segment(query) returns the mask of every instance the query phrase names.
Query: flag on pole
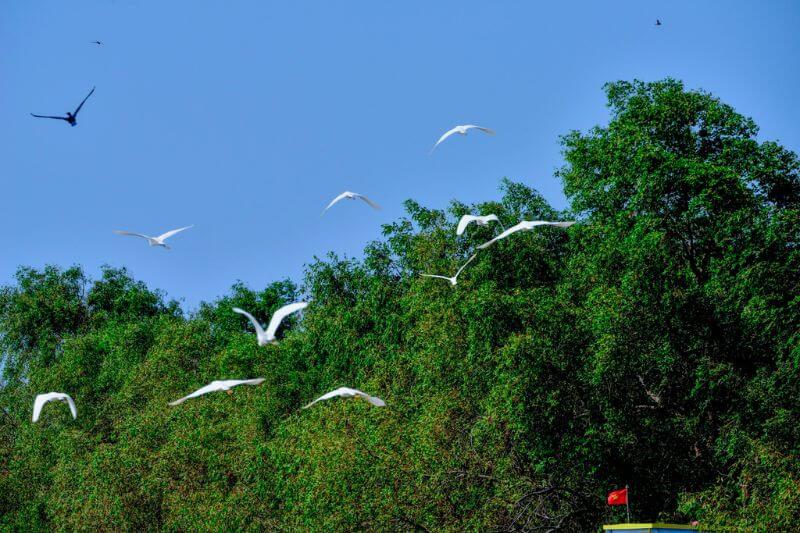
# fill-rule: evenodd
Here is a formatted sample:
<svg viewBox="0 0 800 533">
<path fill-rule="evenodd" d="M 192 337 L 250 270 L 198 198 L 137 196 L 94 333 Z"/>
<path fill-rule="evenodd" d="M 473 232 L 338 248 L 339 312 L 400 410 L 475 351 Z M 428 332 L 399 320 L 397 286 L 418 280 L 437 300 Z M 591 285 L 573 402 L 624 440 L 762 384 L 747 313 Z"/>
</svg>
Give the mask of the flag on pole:
<svg viewBox="0 0 800 533">
<path fill-rule="evenodd" d="M 626 486 L 626 488 L 613 491 L 608 494 L 607 501 L 608 505 L 612 506 L 617 505 L 628 505 L 628 490 Z"/>
</svg>

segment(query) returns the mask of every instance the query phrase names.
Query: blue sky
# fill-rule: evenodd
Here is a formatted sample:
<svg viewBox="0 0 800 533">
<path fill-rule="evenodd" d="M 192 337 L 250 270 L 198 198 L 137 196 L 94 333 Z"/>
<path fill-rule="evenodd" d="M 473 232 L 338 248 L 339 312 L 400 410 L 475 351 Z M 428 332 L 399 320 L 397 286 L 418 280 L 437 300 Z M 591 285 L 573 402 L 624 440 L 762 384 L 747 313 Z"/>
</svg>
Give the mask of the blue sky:
<svg viewBox="0 0 800 533">
<path fill-rule="evenodd" d="M 800 146 L 797 88 L 800 80 L 800 3 L 789 1 L 677 1 L 561 2 L 448 0 L 391 2 L 145 1 L 125 0 L 0 2 L 0 188 L 3 200 L 0 212 L 0 284 L 9 283 L 18 265 L 82 265 L 94 276 L 102 264 L 128 267 L 137 278 L 192 307 L 221 295 L 238 278 L 256 289 L 285 276 L 299 281 L 305 264 L 329 251 L 357 257 L 366 242 L 380 237 L 381 225 L 403 215 L 402 201 L 410 197 L 429 207 L 445 207 L 452 198 L 471 203 L 496 198 L 499 179 L 504 176 L 537 188 L 558 208 L 565 205 L 560 183 L 552 175 L 561 164 L 558 136 L 574 129 L 584 130 L 608 119 L 601 86 L 609 80 L 680 78 L 690 87 L 709 90 L 761 125 L 761 138 L 777 140 L 796 152 Z M 155 234 L 191 223 L 196 227 L 172 239 L 172 251 L 147 247 L 144 241 L 113 235 L 114 228 Z M 461 123 L 477 123 L 497 130 L 495 137 L 477 135 L 449 140 L 430 157 L 428 150 L 444 130 Z M 366 193 L 385 208 L 379 212 L 349 201 L 318 217 L 329 200 L 345 189 Z M 27 113 L 60 114 L 75 107 L 94 84 L 97 88 L 72 129 L 63 122 L 34 119 Z"/>
</svg>

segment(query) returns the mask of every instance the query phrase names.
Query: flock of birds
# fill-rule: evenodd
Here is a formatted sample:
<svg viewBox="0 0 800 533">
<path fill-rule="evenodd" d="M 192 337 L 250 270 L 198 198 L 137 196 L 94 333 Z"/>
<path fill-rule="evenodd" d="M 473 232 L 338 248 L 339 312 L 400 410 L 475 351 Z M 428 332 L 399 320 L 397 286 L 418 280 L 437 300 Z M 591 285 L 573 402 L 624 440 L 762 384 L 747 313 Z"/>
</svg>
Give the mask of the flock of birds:
<svg viewBox="0 0 800 533">
<path fill-rule="evenodd" d="M 461 236 L 470 224 L 486 227 L 491 222 L 497 222 L 503 231 L 490 240 L 478 246 L 478 250 L 484 250 L 499 241 L 521 231 L 529 231 L 541 226 L 569 227 L 575 221 L 522 221 L 508 229 L 504 228 L 496 214 L 485 215 L 463 215 L 457 224 L 456 235 Z M 246 317 L 254 327 L 258 346 L 277 344 L 277 332 L 283 320 L 287 317 L 306 308 L 308 302 L 297 302 L 282 307 L 275 311 L 265 330 L 253 315 L 241 308 L 232 308 L 233 311 Z M 264 377 L 254 379 L 213 381 L 209 384 L 169 404 L 175 406 L 212 392 L 224 391 L 231 395 L 233 388 L 242 385 L 257 386 L 264 382 Z M 45 405 L 55 401 L 67 403 L 73 418 L 77 419 L 77 408 L 72 396 L 61 392 L 52 392 L 37 395 L 34 401 L 32 421 L 37 422 Z M 382 407 L 386 405 L 382 399 L 352 388 L 340 387 L 321 396 L 302 408 L 308 408 L 319 402 L 338 397 L 345 398 L 360 398 L 377 407 Z M 136 237 L 146 240 L 150 246 L 170 248 L 165 241 L 179 233 L 189 229 L 194 226 L 185 226 L 154 236 L 128 231 L 116 230 L 116 234 Z M 494 136 L 494 131 L 488 128 L 472 124 L 456 126 L 442 134 L 433 147 L 431 153 L 442 143 L 454 135 L 466 136 L 472 129 Z M 321 216 L 335 205 L 344 200 L 361 200 L 375 210 L 381 207 L 365 195 L 349 191 L 345 191 L 333 199 L 322 211 Z M 38 115 L 31 113 L 34 117 L 63 120 L 73 127 L 77 125 L 77 116 L 89 98 L 95 91 L 94 87 L 74 110 L 63 116 Z M 421 274 L 421 276 L 446 280 L 452 286 L 456 286 L 458 277 L 477 256 L 476 251 L 452 277 L 435 274 Z M 93 41 L 93 44 L 102 45 L 101 41 Z"/>
</svg>

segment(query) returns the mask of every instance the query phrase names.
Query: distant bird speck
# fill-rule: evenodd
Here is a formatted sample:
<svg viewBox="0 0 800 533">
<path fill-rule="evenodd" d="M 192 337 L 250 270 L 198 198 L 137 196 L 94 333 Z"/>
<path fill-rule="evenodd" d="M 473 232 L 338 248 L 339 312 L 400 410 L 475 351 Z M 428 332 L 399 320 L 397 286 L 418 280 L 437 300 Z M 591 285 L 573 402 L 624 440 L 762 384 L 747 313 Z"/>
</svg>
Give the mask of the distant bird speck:
<svg viewBox="0 0 800 533">
<path fill-rule="evenodd" d="M 661 19 L 657 19 L 655 25 L 657 26 L 661 26 L 662 24 L 660 20 Z"/>
<path fill-rule="evenodd" d="M 31 115 L 37 118 L 45 118 L 63 120 L 67 121 L 72 127 L 76 126 L 76 118 L 78 113 L 88 98 L 92 95 L 95 90 L 95 86 L 92 89 L 75 110 L 74 112 L 66 112 L 66 117 L 54 116 L 46 116 L 38 115 L 31 113 Z"/>
<path fill-rule="evenodd" d="M 91 44 L 95 44 L 99 46 L 101 46 L 103 43 L 100 41 L 92 41 Z"/>
</svg>

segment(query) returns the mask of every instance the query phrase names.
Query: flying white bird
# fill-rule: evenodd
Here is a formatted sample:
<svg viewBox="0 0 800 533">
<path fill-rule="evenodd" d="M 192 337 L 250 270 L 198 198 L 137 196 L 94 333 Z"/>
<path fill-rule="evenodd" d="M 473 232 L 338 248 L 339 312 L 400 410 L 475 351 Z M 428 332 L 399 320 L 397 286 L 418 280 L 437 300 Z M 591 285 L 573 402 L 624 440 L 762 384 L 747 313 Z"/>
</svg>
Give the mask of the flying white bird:
<svg viewBox="0 0 800 533">
<path fill-rule="evenodd" d="M 58 401 L 68 403 L 73 419 L 77 419 L 77 410 L 74 401 L 68 394 L 55 392 L 51 392 L 49 393 L 37 395 L 34 402 L 32 420 L 34 423 L 38 421 L 43 407 L 46 403 L 53 401 Z"/>
<path fill-rule="evenodd" d="M 438 145 L 451 136 L 455 134 L 466 135 L 469 130 L 473 129 L 477 129 L 491 135 L 496 133 L 491 129 L 475 125 L 458 125 L 444 133 L 439 139 L 431 150 L 430 154 L 435 150 Z"/>
<path fill-rule="evenodd" d="M 424 277 L 427 277 L 443 279 L 449 281 L 452 286 L 456 286 L 457 282 L 457 278 L 464 269 L 478 254 L 473 254 L 467 261 L 457 272 L 453 277 L 448 277 L 440 275 L 420 274 Z"/>
<path fill-rule="evenodd" d="M 524 230 L 531 230 L 536 227 L 541 226 L 553 226 L 565 228 L 574 224 L 574 221 L 559 222 L 541 221 L 523 221 L 511 227 L 489 241 L 478 246 L 479 249 L 483 249 L 487 248 L 497 241 L 503 239 L 516 232 Z"/>
<path fill-rule="evenodd" d="M 166 245 L 164 241 L 168 238 L 180 232 L 193 227 L 193 225 L 168 231 L 159 236 L 153 237 L 142 234 L 118 230 L 115 230 L 115 234 L 139 237 L 147 240 L 150 246 L 160 246 L 170 250 L 170 247 Z"/>
<path fill-rule="evenodd" d="M 375 209 L 380 210 L 380 206 L 365 196 L 361 194 L 349 191 L 345 191 L 332 200 L 324 210 L 321 214 L 321 216 L 325 214 L 331 207 L 340 201 L 344 199 L 354 200 L 359 199 L 363 201 Z"/>
<path fill-rule="evenodd" d="M 277 344 L 275 334 L 281 322 L 286 316 L 305 308 L 309 304 L 306 302 L 299 302 L 284 306 L 279 309 L 273 314 L 266 331 L 262 327 L 253 315 L 239 308 L 233 308 L 232 310 L 247 317 L 253 325 L 255 329 L 259 346 L 264 346 L 270 343 Z"/>
<path fill-rule="evenodd" d="M 317 402 L 327 400 L 336 397 L 350 398 L 355 397 L 360 397 L 367 401 L 371 404 L 378 407 L 382 407 L 386 405 L 384 401 L 380 398 L 371 396 L 361 391 L 345 387 L 341 387 L 337 389 L 327 393 L 308 404 L 303 407 L 303 409 L 309 408 Z"/>
<path fill-rule="evenodd" d="M 457 228 L 456 235 L 462 235 L 468 225 L 473 222 L 479 226 L 486 226 L 491 221 L 496 221 L 503 227 L 497 216 L 493 214 L 483 216 L 465 215 L 460 219 Z"/>
<path fill-rule="evenodd" d="M 178 405 L 189 399 L 198 397 L 211 392 L 222 391 L 226 391 L 230 394 L 232 394 L 231 388 L 241 385 L 259 385 L 265 381 L 265 378 L 255 378 L 257 379 L 241 380 L 231 380 L 213 381 L 209 384 L 186 396 L 168 404 L 172 406 Z"/>
</svg>

